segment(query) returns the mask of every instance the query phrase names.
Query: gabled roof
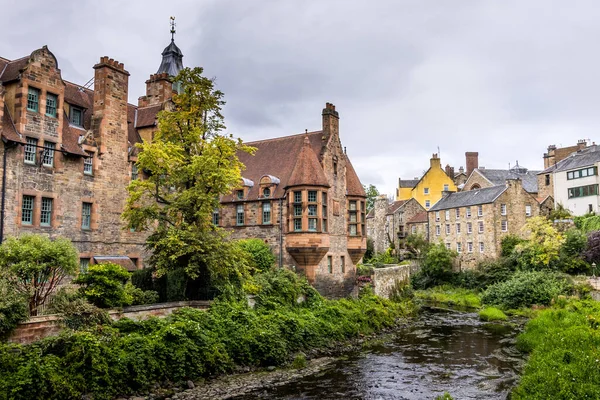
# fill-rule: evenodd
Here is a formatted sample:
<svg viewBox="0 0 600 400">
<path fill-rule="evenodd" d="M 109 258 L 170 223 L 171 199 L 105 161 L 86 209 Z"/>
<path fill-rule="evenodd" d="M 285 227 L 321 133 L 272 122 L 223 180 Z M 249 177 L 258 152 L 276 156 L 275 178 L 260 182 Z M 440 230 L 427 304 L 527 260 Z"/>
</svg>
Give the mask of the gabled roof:
<svg viewBox="0 0 600 400">
<path fill-rule="evenodd" d="M 70 154 L 81 156 L 88 156 L 88 154 L 80 147 L 79 142 L 79 137 L 86 134 L 86 130 L 82 128 L 71 126 L 68 122 L 67 116 L 65 111 L 63 119 L 62 142 L 62 150 Z"/>
<path fill-rule="evenodd" d="M 537 175 L 540 171 L 530 171 L 524 168 L 512 168 L 508 170 L 496 169 L 486 169 L 477 168 L 473 172 L 477 171 L 479 173 L 494 185 L 506 185 L 506 180 L 511 179 L 520 178 L 524 189 L 530 193 L 537 193 L 538 191 Z"/>
<path fill-rule="evenodd" d="M 158 112 L 162 110 L 163 104 L 156 104 L 150 106 L 137 108 L 137 115 L 135 121 L 135 128 L 148 127 L 155 126 Z"/>
<path fill-rule="evenodd" d="M 329 187 L 328 182 L 317 156 L 311 147 L 309 137 L 305 136 L 303 141 L 303 145 L 299 153 L 296 158 L 296 162 L 293 168 L 291 175 L 284 188 L 307 185 Z"/>
<path fill-rule="evenodd" d="M 414 216 L 408 222 L 407 220 L 407 224 L 426 223 L 428 222 L 427 211 L 425 211 L 423 212 L 418 213 Z"/>
<path fill-rule="evenodd" d="M 474 190 L 450 193 L 437 202 L 434 206 L 429 209 L 430 212 L 461 207 L 492 203 L 507 189 L 506 185 L 499 186 L 501 185 Z"/>
<path fill-rule="evenodd" d="M 592 145 L 581 150 L 576 151 L 557 163 L 554 167 L 553 172 L 560 172 L 584 167 L 591 166 L 600 161 L 600 150 L 597 145 Z M 542 173 L 551 169 L 549 168 Z"/>
<path fill-rule="evenodd" d="M 15 60 L 7 62 L 0 72 L 0 81 L 5 82 L 9 82 L 18 79 L 20 74 L 21 70 L 27 66 L 30 55 Z"/>
<path fill-rule="evenodd" d="M 399 187 L 402 188 L 411 188 L 411 189 L 415 187 L 419 181 L 418 179 L 414 180 L 399 180 Z"/>
<path fill-rule="evenodd" d="M 366 192 L 365 194 L 364 188 L 359 179 L 351 163 L 349 158 L 345 155 L 346 167 L 346 187 L 347 195 L 350 196 L 366 197 Z"/>
<path fill-rule="evenodd" d="M 2 121 L 0 121 L 0 134 L 3 139 L 15 142 L 21 143 L 25 143 L 25 141 L 21 135 L 18 132 L 15 126 L 9 113 L 9 109 L 8 109 L 7 105 L 4 105 L 4 111 Z"/>
</svg>

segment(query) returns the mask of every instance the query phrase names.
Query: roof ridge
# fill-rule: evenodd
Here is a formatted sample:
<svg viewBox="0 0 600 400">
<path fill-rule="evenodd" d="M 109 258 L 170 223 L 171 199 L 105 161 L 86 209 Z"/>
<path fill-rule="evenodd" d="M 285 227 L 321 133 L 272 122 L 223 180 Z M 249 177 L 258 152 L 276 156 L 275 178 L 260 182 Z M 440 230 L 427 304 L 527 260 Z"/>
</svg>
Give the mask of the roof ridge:
<svg viewBox="0 0 600 400">
<path fill-rule="evenodd" d="M 255 143 L 261 143 L 280 140 L 287 139 L 294 137 L 297 137 L 303 135 L 309 135 L 318 133 L 322 133 L 322 129 L 318 131 L 305 132 L 303 133 L 295 134 L 273 138 L 268 139 L 258 140 L 250 142 L 245 142 L 246 146 L 247 145 Z"/>
</svg>

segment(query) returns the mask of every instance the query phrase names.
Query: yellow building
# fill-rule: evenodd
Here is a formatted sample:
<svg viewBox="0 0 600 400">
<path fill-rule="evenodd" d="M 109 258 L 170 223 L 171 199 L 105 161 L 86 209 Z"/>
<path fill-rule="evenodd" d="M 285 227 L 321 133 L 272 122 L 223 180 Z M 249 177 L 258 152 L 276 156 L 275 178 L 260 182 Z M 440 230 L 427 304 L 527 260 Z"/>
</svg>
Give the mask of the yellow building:
<svg viewBox="0 0 600 400">
<path fill-rule="evenodd" d="M 441 162 L 438 154 L 434 154 L 430 160 L 430 167 L 420 179 L 410 180 L 405 180 L 399 179 L 398 189 L 396 191 L 396 200 L 407 200 L 411 198 L 415 199 L 427 210 L 441 199 L 443 191 L 451 191 L 456 192 L 457 188 L 452 178 L 448 176 L 441 166 Z"/>
</svg>

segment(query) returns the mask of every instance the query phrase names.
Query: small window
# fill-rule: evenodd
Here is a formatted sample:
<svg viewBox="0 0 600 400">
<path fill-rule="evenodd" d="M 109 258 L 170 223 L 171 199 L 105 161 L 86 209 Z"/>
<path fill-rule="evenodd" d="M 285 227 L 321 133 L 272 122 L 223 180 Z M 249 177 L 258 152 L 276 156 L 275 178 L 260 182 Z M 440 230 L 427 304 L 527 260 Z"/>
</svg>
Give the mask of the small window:
<svg viewBox="0 0 600 400">
<path fill-rule="evenodd" d="M 484 223 L 483 221 L 479 221 L 478 224 L 478 232 L 480 233 L 484 233 Z"/>
<path fill-rule="evenodd" d="M 470 234 L 472 233 L 472 224 L 473 223 L 469 222 L 467 224 L 467 233 Z"/>
<path fill-rule="evenodd" d="M 332 262 L 332 256 L 327 256 L 327 265 L 328 271 L 329 273 L 333 273 Z"/>
<path fill-rule="evenodd" d="M 443 186 L 443 190 L 445 191 L 449 191 L 449 186 L 448 184 L 444 184 Z"/>
<path fill-rule="evenodd" d="M 262 223 L 265 224 L 270 224 L 271 222 L 271 204 L 267 202 L 266 202 L 262 204 Z"/>
<path fill-rule="evenodd" d="M 416 226 L 413 225 L 411 228 L 411 232 L 413 235 L 416 234 Z"/>
<path fill-rule="evenodd" d="M 317 205 L 308 205 L 308 216 L 317 216 Z M 356 214 L 353 215 L 356 216 Z"/>
<path fill-rule="evenodd" d="M 90 263 L 90 258 L 80 258 L 80 273 L 84 274 L 88 271 Z"/>
<path fill-rule="evenodd" d="M 41 226 L 51 226 L 52 215 L 53 203 L 53 199 L 51 198 L 42 198 L 41 208 L 40 223 Z"/>
<path fill-rule="evenodd" d="M 322 232 L 325 233 L 327 232 L 327 219 L 323 219 L 322 222 Z"/>
<path fill-rule="evenodd" d="M 450 233 L 450 224 L 446 224 L 446 234 L 449 235 Z"/>
<path fill-rule="evenodd" d="M 57 116 L 58 96 L 54 94 L 48 93 L 46 95 L 46 115 L 54 118 L 58 117 Z"/>
<path fill-rule="evenodd" d="M 506 220 L 502 220 L 501 223 L 501 229 L 503 232 L 507 232 L 508 230 L 508 221 Z"/>
<path fill-rule="evenodd" d="M 483 216 L 483 207 L 484 206 L 480 205 L 478 207 L 478 215 L 479 217 Z"/>
<path fill-rule="evenodd" d="M 473 253 L 473 243 L 471 242 L 467 242 L 467 252 L 469 253 Z"/>
<path fill-rule="evenodd" d="M 451 211 L 447 210 L 445 212 L 445 219 L 446 221 L 450 220 L 450 212 Z"/>
<path fill-rule="evenodd" d="M 341 265 L 341 272 L 344 273 L 345 273 L 345 257 L 343 256 L 340 257 Z"/>
<path fill-rule="evenodd" d="M 350 236 L 356 236 L 357 234 L 357 225 L 353 224 L 349 226 L 350 230 L 349 229 Z"/>
<path fill-rule="evenodd" d="M 349 204 L 349 208 L 351 211 L 355 211 L 357 210 L 357 206 L 356 201 L 350 201 Z"/>
<path fill-rule="evenodd" d="M 317 191 L 308 191 L 308 202 L 317 202 Z"/>
<path fill-rule="evenodd" d="M 424 189 L 424 195 L 428 195 L 429 193 L 429 189 L 430 188 L 426 187 Z"/>
<path fill-rule="evenodd" d="M 425 208 L 428 209 L 430 208 L 430 200 L 425 200 Z"/>
<path fill-rule="evenodd" d="M 35 88 L 29 87 L 28 89 L 27 106 L 27 110 L 29 111 L 38 112 L 39 108 L 39 95 L 40 91 L 39 90 Z"/>
<path fill-rule="evenodd" d="M 92 203 L 84 202 L 82 206 L 82 229 L 90 229 L 91 225 L 91 219 Z"/>
<path fill-rule="evenodd" d="M 132 163 L 131 170 L 131 180 L 137 180 L 139 176 L 138 167 L 136 163 Z"/>
<path fill-rule="evenodd" d="M 506 204 L 501 204 L 501 215 L 505 216 L 506 214 L 507 216 L 507 209 Z"/>
<path fill-rule="evenodd" d="M 244 225 L 244 207 L 243 205 L 239 205 L 237 206 L 236 219 L 236 223 L 238 226 L 243 225 Z"/>
<path fill-rule="evenodd" d="M 302 192 L 300 191 L 295 191 L 294 194 L 294 203 L 301 203 L 302 201 Z"/>
<path fill-rule="evenodd" d="M 451 248 L 451 244 L 449 243 L 445 243 L 447 249 L 450 250 Z"/>
<path fill-rule="evenodd" d="M 236 192 L 236 196 L 238 200 L 243 200 L 244 196 L 244 190 L 237 190 Z"/>
<path fill-rule="evenodd" d="M 456 245 L 456 248 L 458 253 L 462 253 L 462 243 L 458 242 Z"/>
<path fill-rule="evenodd" d="M 301 217 L 302 215 L 302 206 L 300 205 L 294 205 L 294 216 L 297 217 Z"/>
<path fill-rule="evenodd" d="M 469 218 L 471 217 L 471 207 L 467 207 L 466 210 L 466 217 Z"/>
<path fill-rule="evenodd" d="M 301 218 L 295 218 L 294 221 L 294 231 L 301 231 L 302 229 L 302 222 Z"/>
<path fill-rule="evenodd" d="M 32 225 L 33 221 L 34 200 L 35 200 L 34 196 L 24 195 L 22 199 L 22 212 L 21 223 L 24 225 Z"/>
<path fill-rule="evenodd" d="M 213 225 L 218 226 L 219 226 L 220 220 L 220 211 L 217 209 L 213 211 L 212 217 L 212 221 Z"/>
<path fill-rule="evenodd" d="M 54 157 L 55 147 L 55 143 L 51 142 L 45 142 L 44 145 L 43 155 L 42 160 L 42 164 L 45 166 L 49 167 L 53 167 Z"/>
<path fill-rule="evenodd" d="M 526 205 L 525 208 L 525 213 L 527 217 L 531 216 L 531 205 Z"/>
<path fill-rule="evenodd" d="M 436 225 L 436 236 L 439 236 L 441 233 L 441 227 L 438 225 Z"/>
<path fill-rule="evenodd" d="M 588 213 L 593 213 L 593 206 L 592 204 L 588 204 Z"/>
<path fill-rule="evenodd" d="M 317 230 L 317 219 L 315 218 L 309 218 L 308 221 L 308 230 L 312 232 L 318 231 Z"/>
<path fill-rule="evenodd" d="M 440 213 L 441 212 L 437 211 L 435 213 L 435 221 L 438 222 L 440 221 Z"/>
<path fill-rule="evenodd" d="M 271 192 L 270 188 L 266 187 L 263 190 L 263 197 L 265 198 L 269 198 L 271 194 Z"/>
<path fill-rule="evenodd" d="M 88 175 L 92 175 L 93 173 L 93 153 L 88 153 L 88 157 L 84 157 L 84 174 Z"/>
<path fill-rule="evenodd" d="M 337 163 L 335 160 L 333 163 L 334 175 L 337 175 L 338 171 L 337 167 Z"/>
<path fill-rule="evenodd" d="M 460 218 L 460 209 L 457 208 L 456 211 L 456 217 L 457 219 Z"/>
<path fill-rule="evenodd" d="M 456 233 L 459 234 L 461 233 L 461 225 L 462 224 L 458 223 L 456 225 Z"/>
<path fill-rule="evenodd" d="M 551 175 L 547 174 L 545 176 L 545 185 L 548 186 L 550 185 L 550 176 Z"/>
<path fill-rule="evenodd" d="M 83 111 L 82 109 L 77 107 L 71 106 L 70 109 L 70 117 L 69 119 L 71 124 L 75 126 L 82 127 L 83 127 Z"/>
<path fill-rule="evenodd" d="M 35 164 L 36 162 L 36 152 L 38 140 L 34 138 L 28 137 L 26 139 L 26 144 L 24 148 L 24 162 L 28 164 Z"/>
<path fill-rule="evenodd" d="M 485 249 L 484 242 L 479 242 L 479 249 L 480 253 L 484 253 L 484 247 Z"/>
</svg>

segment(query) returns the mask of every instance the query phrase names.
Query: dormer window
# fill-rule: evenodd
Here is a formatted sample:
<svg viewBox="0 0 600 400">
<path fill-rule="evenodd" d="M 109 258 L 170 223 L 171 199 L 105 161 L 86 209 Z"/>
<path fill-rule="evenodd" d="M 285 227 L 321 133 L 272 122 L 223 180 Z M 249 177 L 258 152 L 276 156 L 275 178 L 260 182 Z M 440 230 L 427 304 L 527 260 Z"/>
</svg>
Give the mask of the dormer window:
<svg viewBox="0 0 600 400">
<path fill-rule="evenodd" d="M 271 196 L 271 192 L 270 188 L 267 187 L 263 189 L 263 197 L 265 198 L 269 198 Z"/>
<path fill-rule="evenodd" d="M 244 196 L 244 190 L 237 190 L 236 192 L 236 196 L 238 200 L 243 200 Z"/>
<path fill-rule="evenodd" d="M 82 109 L 77 107 L 71 106 L 70 115 L 70 123 L 75 126 L 82 127 L 83 127 L 83 120 L 82 115 L 83 117 L 83 111 Z"/>
</svg>

